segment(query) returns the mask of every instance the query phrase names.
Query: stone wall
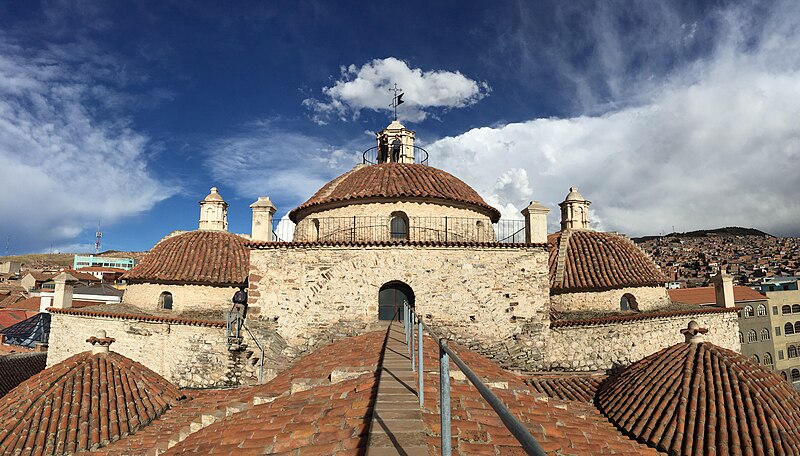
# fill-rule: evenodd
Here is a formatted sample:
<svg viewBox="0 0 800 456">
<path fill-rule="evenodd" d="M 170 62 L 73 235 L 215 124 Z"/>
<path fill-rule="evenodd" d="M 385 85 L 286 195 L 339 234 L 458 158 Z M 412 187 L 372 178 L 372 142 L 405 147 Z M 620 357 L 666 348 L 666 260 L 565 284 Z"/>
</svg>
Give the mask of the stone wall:
<svg viewBox="0 0 800 456">
<path fill-rule="evenodd" d="M 295 227 L 294 241 L 373 241 L 390 239 L 390 221 L 394 213 L 403 212 L 409 219 L 409 239 L 419 241 L 450 241 L 495 242 L 495 234 L 491 221 L 486 215 L 464 205 L 459 207 L 456 203 L 448 204 L 435 204 L 424 202 L 377 201 L 373 202 L 329 208 L 317 211 L 304 217 Z"/>
<path fill-rule="evenodd" d="M 232 287 L 219 287 L 199 285 L 182 285 L 170 284 L 138 283 L 128 285 L 123 296 L 123 302 L 146 310 L 159 310 L 159 298 L 162 292 L 172 293 L 173 303 L 172 311 L 177 314 L 190 310 L 211 310 L 215 309 L 224 310 L 230 309 L 233 295 L 238 288 Z"/>
<path fill-rule="evenodd" d="M 251 355 L 245 351 L 229 351 L 226 341 L 225 328 L 160 322 L 150 322 L 128 319 L 67 314 L 53 312 L 51 322 L 47 366 L 52 366 L 75 354 L 92 349 L 85 339 L 97 335 L 100 330 L 105 330 L 108 336 L 116 339 L 110 349 L 143 364 L 178 386 L 198 388 L 235 386 L 254 382 L 253 371 L 245 367 Z"/>
<path fill-rule="evenodd" d="M 263 319 L 276 321 L 278 333 L 291 345 L 297 347 L 310 344 L 324 332 L 343 331 L 345 327 L 364 327 L 378 321 L 378 295 L 382 286 L 393 281 L 403 282 L 413 289 L 416 311 L 429 322 L 481 349 L 485 353 L 494 353 L 498 362 L 507 361 L 518 347 L 525 346 L 525 353 L 517 356 L 529 367 L 540 366 L 543 361 L 542 351 L 549 323 L 547 310 L 549 306 L 547 267 L 548 253 L 544 247 L 501 247 L 487 246 L 465 247 L 397 245 L 391 246 L 273 246 L 251 251 L 250 306 L 248 316 L 258 315 Z"/>
<path fill-rule="evenodd" d="M 647 311 L 668 306 L 671 302 L 665 288 L 660 286 L 653 287 L 632 287 L 596 292 L 587 292 L 565 293 L 551 296 L 551 303 L 556 311 L 574 311 L 593 310 L 620 311 L 620 301 L 623 295 L 630 294 L 635 298 L 640 311 Z"/>
<path fill-rule="evenodd" d="M 738 321 L 736 312 L 717 312 L 643 319 L 634 319 L 612 323 L 561 327 L 555 326 L 551 328 L 547 345 L 547 356 L 551 370 L 568 371 L 606 371 L 626 366 L 662 349 L 686 340 L 680 330 L 686 328 L 690 320 L 694 320 L 710 331 L 705 336 L 706 340 L 725 348 L 740 352 L 740 345 L 738 339 Z"/>
</svg>

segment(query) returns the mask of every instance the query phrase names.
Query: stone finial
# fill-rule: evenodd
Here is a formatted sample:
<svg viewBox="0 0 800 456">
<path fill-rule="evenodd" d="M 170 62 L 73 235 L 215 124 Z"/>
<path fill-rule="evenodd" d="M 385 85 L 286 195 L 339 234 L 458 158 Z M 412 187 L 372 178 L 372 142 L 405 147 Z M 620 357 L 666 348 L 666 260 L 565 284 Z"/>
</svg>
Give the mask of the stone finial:
<svg viewBox="0 0 800 456">
<path fill-rule="evenodd" d="M 100 330 L 97 337 L 93 336 L 87 339 L 86 342 L 90 343 L 93 346 L 92 351 L 93 354 L 104 353 L 108 353 L 110 344 L 116 341 L 114 338 L 108 337 L 105 330 Z"/>
<path fill-rule="evenodd" d="M 547 215 L 550 210 L 546 207 L 537 201 L 532 201 L 529 206 L 522 210 L 521 212 L 525 219 L 525 233 L 526 243 L 547 244 Z"/>
<path fill-rule="evenodd" d="M 198 228 L 201 230 L 206 230 L 227 231 L 228 227 L 227 216 L 227 211 L 228 205 L 219 193 L 217 187 L 212 187 L 209 194 L 203 200 L 199 202 L 200 206 L 200 219 Z"/>
<path fill-rule="evenodd" d="M 705 334 L 708 332 L 708 328 L 701 328 L 698 323 L 694 319 L 688 323 L 687 328 L 681 329 L 681 333 L 686 337 L 685 343 L 699 343 L 705 340 L 703 336 Z"/>
</svg>

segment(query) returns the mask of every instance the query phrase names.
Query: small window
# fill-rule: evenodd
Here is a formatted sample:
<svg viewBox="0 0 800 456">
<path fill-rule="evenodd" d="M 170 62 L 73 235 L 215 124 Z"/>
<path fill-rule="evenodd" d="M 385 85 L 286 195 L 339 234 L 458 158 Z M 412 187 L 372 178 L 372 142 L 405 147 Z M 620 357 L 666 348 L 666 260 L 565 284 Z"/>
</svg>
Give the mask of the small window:
<svg viewBox="0 0 800 456">
<path fill-rule="evenodd" d="M 753 317 L 753 307 L 748 305 L 744 309 L 744 317 L 746 318 Z"/>
<path fill-rule="evenodd" d="M 796 322 L 795 323 L 794 325 L 795 333 L 800 333 L 800 321 Z"/>
<path fill-rule="evenodd" d="M 792 323 L 786 323 L 784 326 L 784 332 L 786 336 L 794 334 L 794 327 Z"/>
<path fill-rule="evenodd" d="M 800 381 L 800 370 L 796 369 L 792 369 L 791 372 L 791 378 L 793 382 Z"/>
<path fill-rule="evenodd" d="M 397 240 L 408 239 L 408 220 L 404 213 L 399 213 L 397 214 L 393 214 L 390 224 L 391 238 Z"/>
<path fill-rule="evenodd" d="M 782 328 L 778 327 L 773 328 L 775 329 L 775 334 L 776 336 L 780 336 L 781 334 L 781 329 Z"/>
<path fill-rule="evenodd" d="M 758 340 L 757 334 L 755 330 L 750 330 L 748 333 L 748 343 L 751 343 L 759 341 Z"/>
<path fill-rule="evenodd" d="M 800 313 L 800 304 L 795 304 L 791 306 L 792 312 L 793 313 Z"/>
<path fill-rule="evenodd" d="M 768 329 L 769 328 L 763 328 L 761 331 L 760 336 L 760 340 L 763 341 L 770 340 L 770 333 Z"/>
<path fill-rule="evenodd" d="M 779 350 L 778 353 L 778 358 L 779 360 L 783 360 L 784 358 L 784 354 L 783 350 Z"/>
<path fill-rule="evenodd" d="M 766 316 L 767 314 L 766 306 L 762 305 L 758 305 L 757 308 L 757 316 L 761 317 L 762 316 Z"/>
<path fill-rule="evenodd" d="M 761 363 L 759 358 L 758 355 L 754 354 L 751 357 L 751 359 L 757 364 Z"/>
<path fill-rule="evenodd" d="M 789 359 L 796 358 L 797 356 L 797 350 L 795 346 L 791 345 L 787 348 L 787 354 Z"/>
<path fill-rule="evenodd" d="M 773 315 L 778 315 L 778 308 L 777 306 L 773 306 L 772 308 L 773 312 Z"/>
<path fill-rule="evenodd" d="M 765 353 L 763 361 L 764 366 L 765 365 L 772 366 L 773 364 L 773 359 L 771 354 L 769 353 Z"/>
<path fill-rule="evenodd" d="M 790 314 L 792 313 L 791 308 L 789 305 L 783 305 L 781 309 L 782 314 Z"/>
<path fill-rule="evenodd" d="M 638 304 L 635 297 L 629 293 L 625 293 L 620 299 L 620 310 L 624 311 L 629 310 L 634 310 L 638 311 Z"/>
<path fill-rule="evenodd" d="M 787 380 L 787 376 L 785 372 L 784 373 L 782 370 L 781 375 L 784 380 Z"/>
<path fill-rule="evenodd" d="M 173 297 L 171 293 L 165 291 L 160 294 L 159 299 L 159 308 L 165 310 L 172 310 L 173 306 Z"/>
<path fill-rule="evenodd" d="M 743 344 L 744 342 L 744 337 L 742 332 L 739 332 L 739 340 L 740 344 Z"/>
</svg>

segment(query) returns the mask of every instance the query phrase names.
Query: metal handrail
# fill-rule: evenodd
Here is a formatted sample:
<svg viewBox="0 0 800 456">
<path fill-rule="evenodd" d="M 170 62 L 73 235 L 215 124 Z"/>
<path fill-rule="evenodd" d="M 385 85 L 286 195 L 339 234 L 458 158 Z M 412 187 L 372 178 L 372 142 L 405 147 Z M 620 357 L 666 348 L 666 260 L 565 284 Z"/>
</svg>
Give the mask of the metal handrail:
<svg viewBox="0 0 800 456">
<path fill-rule="evenodd" d="M 428 165 L 429 153 L 424 148 L 414 145 L 402 144 L 403 148 L 413 147 L 414 162 L 417 164 Z M 374 146 L 365 150 L 362 154 L 362 164 L 375 164 L 378 162 L 377 155 L 378 146 Z M 420 154 L 418 157 L 418 152 L 422 152 L 424 155 Z M 389 152 L 391 156 L 391 145 Z M 370 154 L 373 150 L 375 153 Z M 368 154 L 370 155 L 368 159 Z"/>
<path fill-rule="evenodd" d="M 242 325 L 250 335 L 253 340 L 256 344 L 260 351 L 259 376 L 259 384 L 262 384 L 264 359 L 265 354 L 264 349 L 249 327 L 242 321 Z"/>
<path fill-rule="evenodd" d="M 452 456 L 452 451 L 450 409 L 450 386 L 449 363 L 450 358 L 463 373 L 497 414 L 506 427 L 518 441 L 526 452 L 531 455 L 542 456 L 546 454 L 542 448 L 526 427 L 514 416 L 502 402 L 447 344 L 447 339 L 439 336 L 435 331 L 422 321 L 408 305 L 404 302 L 404 312 L 406 316 L 404 320 L 407 341 L 411 340 L 413 346 L 414 332 L 414 326 L 418 327 L 417 332 L 419 341 L 417 345 L 418 353 L 418 391 L 420 408 L 424 403 L 424 374 L 422 361 L 423 357 L 423 329 L 438 341 L 439 351 L 440 388 L 441 454 L 445 456 Z M 412 348 L 412 371 L 414 366 Z"/>
</svg>

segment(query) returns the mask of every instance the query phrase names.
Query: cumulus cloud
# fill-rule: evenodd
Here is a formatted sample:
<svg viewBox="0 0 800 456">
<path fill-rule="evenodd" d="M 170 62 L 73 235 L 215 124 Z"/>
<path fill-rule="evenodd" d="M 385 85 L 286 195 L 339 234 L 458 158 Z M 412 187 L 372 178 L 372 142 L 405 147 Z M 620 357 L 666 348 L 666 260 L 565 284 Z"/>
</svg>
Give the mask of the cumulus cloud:
<svg viewBox="0 0 800 456">
<path fill-rule="evenodd" d="M 572 185 L 578 186 L 585 197 L 593 202 L 592 209 L 603 228 L 638 235 L 669 231 L 737 225 L 754 227 L 779 235 L 800 235 L 800 131 L 797 127 L 800 116 L 800 6 L 795 2 L 779 3 L 756 24 L 750 11 L 732 9 L 717 11 L 718 33 L 711 53 L 685 62 L 656 82 L 649 77 L 629 96 L 621 99 L 625 107 L 562 119 L 539 119 L 471 130 L 457 136 L 443 138 L 426 147 L 442 166 L 461 176 L 506 212 L 523 209 L 528 198 L 540 200 L 554 209 L 549 218 L 552 230 L 558 226 L 558 206 Z M 697 25 L 684 27 L 681 43 L 699 33 Z"/>
<path fill-rule="evenodd" d="M 342 67 L 340 77 L 332 86 L 323 88 L 323 99 L 307 98 L 302 103 L 312 110 L 314 121 L 323 124 L 332 119 L 346 120 L 357 117 L 362 110 L 389 111 L 392 94 L 389 90 L 396 83 L 405 93 L 403 98 L 404 102 L 398 110 L 398 116 L 402 119 L 410 121 L 421 121 L 427 118 L 433 110 L 459 108 L 470 106 L 485 97 L 490 91 L 488 84 L 470 79 L 459 72 L 443 71 L 424 71 L 418 68 L 410 68 L 406 62 L 391 57 L 383 59 L 376 59 L 359 67 L 352 64 L 346 67 Z"/>
<path fill-rule="evenodd" d="M 51 244 L 67 244 L 83 231 L 102 220 L 103 224 L 112 224 L 125 217 L 148 210 L 156 203 L 174 193 L 154 179 L 147 165 L 146 154 L 149 142 L 148 137 L 134 130 L 116 112 L 116 102 L 127 96 L 121 88 L 125 66 L 109 58 L 89 42 L 70 43 L 36 48 L 23 47 L 0 33 L 0 175 L 4 196 L 0 202 L 0 234 L 9 236 L 15 249 L 36 249 Z"/>
</svg>

